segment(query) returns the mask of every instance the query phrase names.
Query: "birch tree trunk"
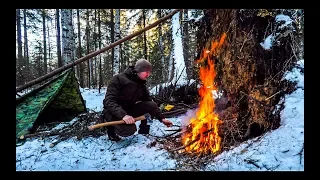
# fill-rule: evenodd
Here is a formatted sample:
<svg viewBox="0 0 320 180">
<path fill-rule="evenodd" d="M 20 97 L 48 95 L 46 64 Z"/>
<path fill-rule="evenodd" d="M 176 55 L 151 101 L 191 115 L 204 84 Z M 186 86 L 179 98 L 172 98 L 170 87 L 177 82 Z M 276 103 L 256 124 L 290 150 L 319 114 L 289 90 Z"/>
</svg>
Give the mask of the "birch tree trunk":
<svg viewBox="0 0 320 180">
<path fill-rule="evenodd" d="M 298 23 L 297 27 L 299 35 L 298 36 L 298 41 L 299 39 L 298 46 L 298 55 L 299 59 L 304 59 L 304 10 L 302 9 L 298 9 L 300 10 L 296 10 L 297 16 L 297 25 Z"/>
<path fill-rule="evenodd" d="M 168 69 L 168 82 L 172 82 L 172 81 L 174 77 L 175 65 L 174 67 L 175 62 L 174 55 L 174 49 L 172 49 L 170 53 L 169 61 L 168 66 L 169 66 Z"/>
<path fill-rule="evenodd" d="M 180 12 L 177 12 L 172 18 L 172 33 L 174 37 L 173 41 L 174 45 L 174 62 L 173 60 L 174 68 L 174 75 L 173 82 L 176 84 L 180 85 L 185 84 L 186 80 L 187 80 L 186 69 L 184 60 L 183 55 L 181 35 L 181 31 L 179 19 Z"/>
<path fill-rule="evenodd" d="M 17 30 L 17 35 L 18 53 L 18 68 L 17 73 L 18 71 L 18 76 L 17 80 L 18 80 L 16 85 L 21 85 L 25 83 L 25 81 L 23 75 L 23 70 L 25 65 L 24 65 L 22 53 L 22 45 L 21 26 L 20 13 L 20 9 L 17 9 L 16 12 Z"/>
<path fill-rule="evenodd" d="M 62 33 L 62 55 L 63 65 L 70 63 L 73 59 L 72 43 L 73 37 L 73 32 L 72 13 L 72 9 L 62 9 L 61 11 L 61 15 Z"/>
<path fill-rule="evenodd" d="M 120 45 L 116 45 L 118 46 L 115 46 L 114 50 L 114 54 L 113 71 L 113 75 L 118 74 L 119 72 L 120 53 Z M 120 9 L 116 9 L 115 20 L 115 28 L 114 26 L 115 34 L 115 41 L 121 40 L 120 39 Z"/>
<path fill-rule="evenodd" d="M 42 27 L 43 31 L 43 42 L 44 52 L 43 50 L 44 58 L 44 62 L 43 67 L 44 65 L 43 69 L 44 67 L 44 74 L 47 74 L 47 53 L 46 38 L 46 10 L 44 9 L 42 9 L 42 21 L 43 19 L 42 25 L 43 29 Z"/>
</svg>

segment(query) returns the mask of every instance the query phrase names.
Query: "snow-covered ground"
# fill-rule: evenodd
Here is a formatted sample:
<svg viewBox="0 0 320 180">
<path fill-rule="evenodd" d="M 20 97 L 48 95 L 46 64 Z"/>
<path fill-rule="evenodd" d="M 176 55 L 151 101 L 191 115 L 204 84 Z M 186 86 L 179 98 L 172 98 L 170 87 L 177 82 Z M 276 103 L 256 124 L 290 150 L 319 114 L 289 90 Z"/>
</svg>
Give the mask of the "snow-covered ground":
<svg viewBox="0 0 320 180">
<path fill-rule="evenodd" d="M 61 142 L 52 148 L 49 147 L 51 143 L 55 141 L 55 136 L 48 137 L 43 139 L 36 138 L 27 140 L 25 144 L 16 147 L 16 170 L 19 171 L 77 171 L 81 170 L 100 171 L 120 171 L 124 170 L 133 171 L 167 171 L 178 170 L 177 165 L 177 159 L 172 158 L 167 151 L 162 148 L 161 144 L 155 142 L 156 136 L 162 137 L 173 132 L 165 130 L 169 129 L 158 121 L 154 121 L 151 126 L 150 135 L 145 136 L 136 133 L 132 136 L 124 138 L 119 142 L 115 143 L 108 140 L 106 136 L 101 136 L 97 138 L 90 137 L 79 140 L 72 138 Z M 283 99 L 285 107 L 281 113 L 281 126 L 277 129 L 261 136 L 243 143 L 236 147 L 222 153 L 200 170 L 205 171 L 304 171 L 304 75 L 295 67 L 292 72 L 288 73 L 285 78 L 292 80 L 297 82 L 297 88 L 293 93 L 288 95 Z M 102 89 L 100 94 L 97 89 L 81 89 L 81 93 L 86 101 L 87 107 L 97 112 L 102 110 L 102 102 L 106 89 Z M 193 112 L 189 112 L 176 118 L 168 118 L 176 125 L 181 125 L 185 117 Z M 304 62 L 303 59 L 297 64 L 304 69 Z M 71 123 L 77 120 L 76 119 L 70 122 Z M 139 125 L 139 121 L 135 124 Z"/>
</svg>

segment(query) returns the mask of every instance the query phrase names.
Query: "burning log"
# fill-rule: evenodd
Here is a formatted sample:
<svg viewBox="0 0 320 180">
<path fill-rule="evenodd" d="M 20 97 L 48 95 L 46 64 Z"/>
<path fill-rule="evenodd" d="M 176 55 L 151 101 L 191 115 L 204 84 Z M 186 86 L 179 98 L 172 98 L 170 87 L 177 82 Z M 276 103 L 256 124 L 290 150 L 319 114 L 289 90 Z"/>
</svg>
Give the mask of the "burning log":
<svg viewBox="0 0 320 180">
<path fill-rule="evenodd" d="M 214 82 L 216 74 L 214 62 L 214 58 L 223 46 L 225 40 L 227 35 L 224 32 L 221 36 L 220 40 L 213 41 L 208 49 L 203 49 L 200 58 L 196 61 L 200 66 L 199 70 L 199 74 L 202 84 L 199 89 L 200 103 L 199 108 L 196 114 L 196 118 L 192 118 L 190 124 L 191 132 L 186 132 L 182 138 L 185 145 L 179 148 L 186 148 L 186 151 L 192 152 L 194 151 L 200 153 L 206 153 L 210 150 L 213 154 L 220 150 L 220 144 L 221 138 L 219 135 L 219 126 L 222 122 L 214 111 L 215 107 L 215 101 L 213 97 L 213 91 L 218 90 Z M 207 137 L 203 136 L 208 133 L 209 133 Z M 192 145 L 196 142 L 199 142 L 195 145 Z"/>
<path fill-rule="evenodd" d="M 199 138 L 202 136 L 198 135 L 198 137 L 192 141 L 191 141 L 188 143 L 184 145 L 179 147 L 172 150 L 169 151 L 175 151 L 186 148 L 187 147 L 191 145 L 201 139 Z M 204 132 L 203 135 L 205 135 L 211 131 L 213 130 L 213 128 L 209 130 Z"/>
</svg>

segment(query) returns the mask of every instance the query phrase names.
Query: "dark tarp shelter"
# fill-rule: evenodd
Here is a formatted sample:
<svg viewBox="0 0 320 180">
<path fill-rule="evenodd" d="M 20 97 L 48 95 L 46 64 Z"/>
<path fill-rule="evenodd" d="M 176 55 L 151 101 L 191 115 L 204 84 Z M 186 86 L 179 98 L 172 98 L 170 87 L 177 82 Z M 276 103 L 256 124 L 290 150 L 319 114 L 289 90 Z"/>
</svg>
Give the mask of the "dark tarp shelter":
<svg viewBox="0 0 320 180">
<path fill-rule="evenodd" d="M 70 69 L 46 83 L 39 87 L 33 90 L 19 98 L 16 99 L 16 146 L 22 143 L 20 139 L 21 136 L 34 132 L 39 125 L 51 122 L 69 121 L 81 113 L 86 112 L 86 107 L 83 98 L 79 89 L 79 85 L 75 76 L 73 69 Z"/>
</svg>

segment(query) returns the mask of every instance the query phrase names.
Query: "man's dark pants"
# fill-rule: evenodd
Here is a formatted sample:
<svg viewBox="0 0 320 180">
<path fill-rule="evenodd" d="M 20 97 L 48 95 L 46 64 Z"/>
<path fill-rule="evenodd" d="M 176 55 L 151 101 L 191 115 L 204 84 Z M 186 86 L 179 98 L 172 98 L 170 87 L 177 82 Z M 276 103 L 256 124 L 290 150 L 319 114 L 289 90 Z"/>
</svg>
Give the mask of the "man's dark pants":
<svg viewBox="0 0 320 180">
<path fill-rule="evenodd" d="M 156 113 L 159 113 L 159 109 L 156 103 L 152 101 L 144 101 L 136 104 L 131 107 L 130 109 L 126 110 L 128 116 L 129 115 L 130 115 L 135 118 L 136 117 L 144 115 L 145 113 L 149 113 L 151 115 L 151 119 L 155 118 Z M 136 132 L 136 125 L 134 124 L 122 124 L 118 125 L 108 126 L 107 125 L 108 133 L 112 133 L 114 132 L 119 135 L 125 137 L 132 135 Z M 139 126 L 139 130 L 138 132 L 142 134 L 147 134 L 149 133 L 150 125 L 147 125 L 147 120 L 145 119 L 146 120 L 141 120 L 141 122 Z M 111 120 L 113 121 L 120 120 L 114 118 Z"/>
</svg>

